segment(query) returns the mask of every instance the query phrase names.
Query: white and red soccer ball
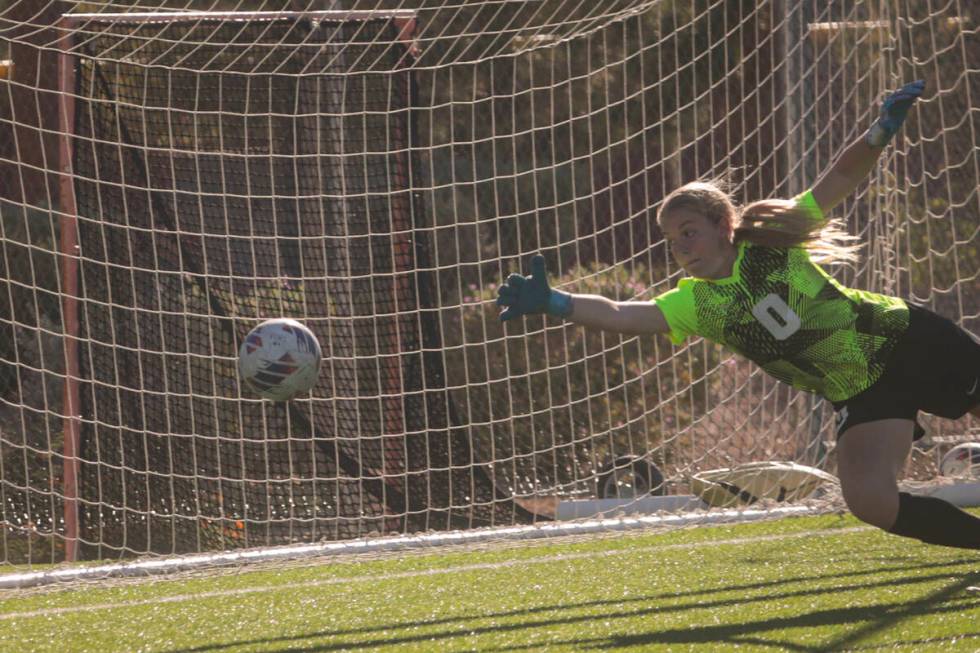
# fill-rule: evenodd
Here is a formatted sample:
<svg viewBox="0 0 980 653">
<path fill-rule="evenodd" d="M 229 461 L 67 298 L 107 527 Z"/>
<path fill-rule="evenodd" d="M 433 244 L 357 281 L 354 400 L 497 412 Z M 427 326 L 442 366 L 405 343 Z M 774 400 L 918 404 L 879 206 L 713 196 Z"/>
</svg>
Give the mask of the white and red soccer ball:
<svg viewBox="0 0 980 653">
<path fill-rule="evenodd" d="M 276 401 L 286 401 L 311 389 L 317 380 L 322 354 L 320 345 L 313 333 L 299 321 L 283 318 L 266 320 L 253 328 L 244 339 L 239 351 L 238 365 L 239 373 L 248 386 L 264 398 Z"/>
<path fill-rule="evenodd" d="M 943 476 L 974 477 L 980 478 L 980 443 L 972 442 L 960 444 L 954 447 L 944 455 L 940 464 L 940 472 Z"/>
</svg>

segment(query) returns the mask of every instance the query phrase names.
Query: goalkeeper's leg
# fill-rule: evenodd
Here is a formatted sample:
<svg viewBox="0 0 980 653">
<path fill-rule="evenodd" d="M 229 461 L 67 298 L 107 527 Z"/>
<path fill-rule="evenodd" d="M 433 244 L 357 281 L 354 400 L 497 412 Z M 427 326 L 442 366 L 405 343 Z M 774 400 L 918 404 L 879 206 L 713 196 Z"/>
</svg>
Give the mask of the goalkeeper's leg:
<svg viewBox="0 0 980 653">
<path fill-rule="evenodd" d="M 941 499 L 898 492 L 897 480 L 911 448 L 915 421 L 903 419 L 883 419 L 858 424 L 841 433 L 837 448 L 838 472 L 845 501 L 853 514 L 861 520 L 894 534 L 917 539 L 932 544 L 971 549 L 980 549 L 980 519 Z"/>
</svg>

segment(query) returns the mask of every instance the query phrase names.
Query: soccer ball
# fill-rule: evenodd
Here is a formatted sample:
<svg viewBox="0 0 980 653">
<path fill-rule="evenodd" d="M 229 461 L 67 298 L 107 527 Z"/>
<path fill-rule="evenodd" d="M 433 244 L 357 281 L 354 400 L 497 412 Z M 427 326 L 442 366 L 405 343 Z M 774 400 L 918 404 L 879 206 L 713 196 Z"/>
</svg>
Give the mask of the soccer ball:
<svg viewBox="0 0 980 653">
<path fill-rule="evenodd" d="M 965 443 L 953 447 L 943 458 L 940 465 L 940 473 L 945 476 L 969 476 L 980 477 L 980 443 Z"/>
<path fill-rule="evenodd" d="M 238 367 L 240 375 L 247 385 L 264 398 L 276 401 L 286 401 L 312 388 L 318 376 L 322 353 L 320 345 L 312 332 L 296 320 L 282 318 L 264 321 L 252 329 L 245 338 L 239 350 Z"/>
</svg>

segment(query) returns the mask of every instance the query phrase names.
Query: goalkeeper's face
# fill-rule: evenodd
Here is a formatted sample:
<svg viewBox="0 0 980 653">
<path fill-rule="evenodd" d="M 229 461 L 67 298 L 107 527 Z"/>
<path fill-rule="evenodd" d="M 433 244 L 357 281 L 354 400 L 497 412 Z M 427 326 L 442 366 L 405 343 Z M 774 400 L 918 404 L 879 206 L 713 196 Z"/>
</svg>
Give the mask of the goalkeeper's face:
<svg viewBox="0 0 980 653">
<path fill-rule="evenodd" d="M 724 222 L 716 223 L 695 209 L 685 207 L 672 210 L 660 217 L 660 225 L 674 259 L 690 276 L 709 279 L 717 279 L 730 276 L 737 253 L 737 247 L 733 244 L 731 226 Z"/>
</svg>

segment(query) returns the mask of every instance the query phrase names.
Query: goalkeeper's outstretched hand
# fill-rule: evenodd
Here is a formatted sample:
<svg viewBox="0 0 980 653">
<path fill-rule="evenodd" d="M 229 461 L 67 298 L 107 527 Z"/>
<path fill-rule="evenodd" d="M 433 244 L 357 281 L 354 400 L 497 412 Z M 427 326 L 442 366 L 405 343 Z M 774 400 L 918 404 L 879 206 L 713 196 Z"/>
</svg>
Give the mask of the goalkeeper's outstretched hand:
<svg viewBox="0 0 980 653">
<path fill-rule="evenodd" d="M 907 84 L 890 94 L 882 103 L 879 117 L 866 134 L 865 139 L 868 144 L 877 147 L 884 147 L 894 136 L 903 124 L 912 105 L 923 93 L 925 86 L 925 80 L 918 80 Z"/>
<path fill-rule="evenodd" d="M 547 273 L 544 256 L 537 254 L 531 260 L 531 275 L 523 276 L 517 273 L 512 273 L 498 290 L 497 305 L 506 308 L 500 314 L 500 320 L 505 321 L 524 315 L 545 313 L 560 317 L 568 317 L 571 313 L 572 298 L 570 294 L 550 288 L 547 278 Z"/>
</svg>

